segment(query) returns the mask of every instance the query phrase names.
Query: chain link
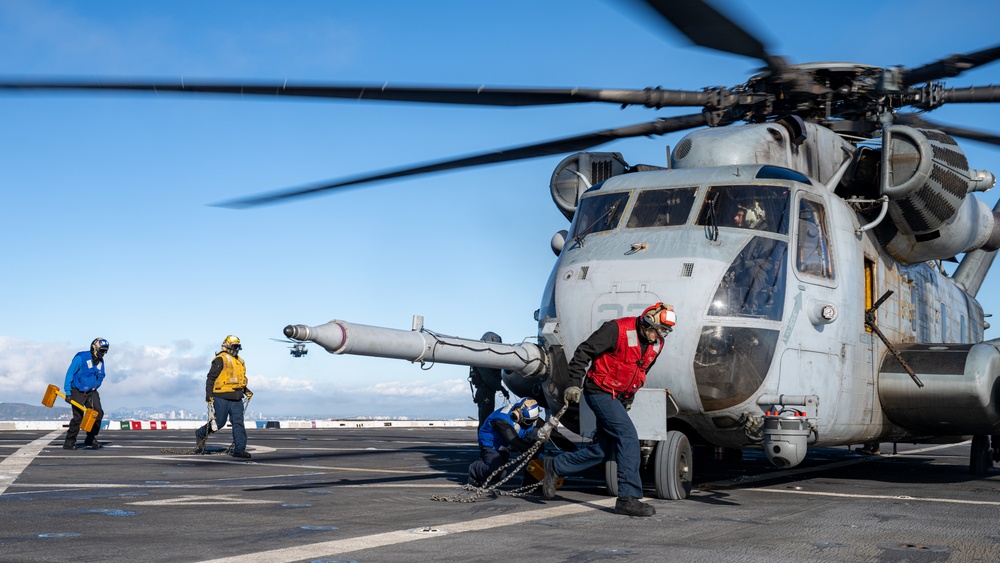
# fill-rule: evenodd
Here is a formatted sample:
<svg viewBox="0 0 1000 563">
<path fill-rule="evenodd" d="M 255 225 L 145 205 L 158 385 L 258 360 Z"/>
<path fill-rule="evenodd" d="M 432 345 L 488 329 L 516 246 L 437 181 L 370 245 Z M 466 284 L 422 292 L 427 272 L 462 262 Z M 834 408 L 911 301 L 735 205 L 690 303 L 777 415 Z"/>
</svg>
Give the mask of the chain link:
<svg viewBox="0 0 1000 563">
<path fill-rule="evenodd" d="M 501 466 L 488 476 L 479 487 L 468 484 L 464 485 L 462 489 L 475 492 L 472 496 L 457 495 L 449 496 L 433 495 L 430 500 L 446 502 L 456 502 L 469 503 L 474 502 L 486 495 L 520 497 L 526 496 L 542 485 L 540 482 L 509 490 L 498 489 L 515 475 L 530 462 L 541 447 L 551 438 L 551 434 L 560 419 L 569 407 L 567 402 L 558 413 L 550 418 L 543 427 L 543 432 L 548 426 L 548 431 L 545 440 L 538 440 L 525 452 Z M 492 480 L 503 473 L 507 468 L 516 464 L 517 466 L 498 482 L 490 485 Z"/>
</svg>

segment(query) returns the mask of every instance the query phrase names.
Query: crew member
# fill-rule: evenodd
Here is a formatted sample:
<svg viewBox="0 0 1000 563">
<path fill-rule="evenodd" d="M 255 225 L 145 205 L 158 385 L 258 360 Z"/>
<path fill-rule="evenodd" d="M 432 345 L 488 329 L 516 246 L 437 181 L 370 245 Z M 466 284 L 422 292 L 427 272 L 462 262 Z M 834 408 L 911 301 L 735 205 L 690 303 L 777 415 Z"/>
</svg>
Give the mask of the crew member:
<svg viewBox="0 0 1000 563">
<path fill-rule="evenodd" d="M 480 459 L 473 462 L 469 468 L 469 485 L 479 486 L 498 469 L 509 461 L 511 450 L 521 452 L 528 451 L 539 439 L 538 431 L 545 421 L 540 415 L 541 409 L 535 399 L 525 398 L 513 404 L 504 406 L 490 414 L 479 428 L 478 439 L 480 450 Z M 548 435 L 556 446 L 569 452 L 575 449 L 575 445 L 553 429 Z M 497 479 L 502 480 L 507 474 L 506 469 Z"/>
<path fill-rule="evenodd" d="M 233 450 L 231 455 L 238 458 L 250 458 L 251 454 L 246 451 L 247 436 L 244 423 L 244 395 L 248 400 L 253 394 L 247 387 L 246 370 L 244 360 L 238 356 L 242 346 L 238 337 L 229 334 L 223 341 L 221 351 L 217 353 L 212 362 L 206 381 L 206 401 L 210 406 L 214 415 L 213 420 L 196 430 L 197 447 L 195 453 L 204 453 L 208 435 L 225 425 L 228 419 L 232 426 L 233 440 Z"/>
<path fill-rule="evenodd" d="M 478 412 L 479 428 L 482 428 L 485 421 L 495 410 L 495 403 L 496 393 L 500 392 L 505 400 L 509 400 L 509 394 L 502 384 L 501 370 L 474 366 L 470 368 L 469 380 L 473 390 L 473 402 L 478 405 Z M 502 343 L 501 337 L 493 332 L 486 332 L 480 340 L 490 343 Z"/>
<path fill-rule="evenodd" d="M 639 317 L 627 317 L 606 322 L 578 346 L 568 368 L 569 384 L 563 395 L 567 402 L 579 403 L 581 393 L 596 417 L 596 431 L 590 444 L 575 451 L 544 459 L 543 495 L 548 499 L 554 498 L 557 477 L 582 471 L 615 456 L 618 466 L 618 497 L 615 507 L 615 513 L 632 516 L 653 516 L 656 508 L 639 500 L 643 495 L 640 474 L 641 453 L 637 432 L 627 413 L 636 392 L 645 383 L 646 375 L 662 350 L 664 338 L 671 332 L 675 322 L 675 312 L 671 306 L 658 303 L 646 309 Z"/>
<path fill-rule="evenodd" d="M 96 438 L 100 430 L 104 412 L 102 408 L 98 390 L 106 375 L 103 359 L 109 348 L 109 342 L 103 338 L 97 338 L 92 341 L 90 349 L 75 354 L 67 371 L 64 386 L 67 404 L 72 400 L 86 408 L 97 412 L 97 417 L 83 444 L 94 449 L 100 449 L 102 446 Z M 73 416 L 68 428 L 63 448 L 72 450 L 76 449 L 76 441 L 84 415 L 84 411 L 72 405 Z"/>
</svg>

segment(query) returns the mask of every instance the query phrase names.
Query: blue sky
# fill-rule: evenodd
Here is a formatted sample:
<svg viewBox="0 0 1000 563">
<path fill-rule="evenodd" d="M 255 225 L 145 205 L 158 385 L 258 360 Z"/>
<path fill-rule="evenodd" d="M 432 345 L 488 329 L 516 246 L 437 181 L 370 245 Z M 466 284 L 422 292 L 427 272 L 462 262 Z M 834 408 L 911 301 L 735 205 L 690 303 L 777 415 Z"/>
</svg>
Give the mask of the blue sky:
<svg viewBox="0 0 1000 563">
<path fill-rule="evenodd" d="M 407 330 L 415 313 L 437 332 L 475 338 L 492 329 L 509 342 L 534 336 L 533 312 L 554 259 L 548 239 L 567 224 L 548 196 L 548 179 L 560 156 L 387 183 L 293 203 L 237 211 L 208 205 L 237 197 L 429 160 L 578 134 L 692 111 L 603 106 L 503 109 L 340 101 L 291 101 L 162 95 L 0 94 L 0 236 L 5 273 L 0 289 L 0 401 L 38 403 L 47 383 L 61 383 L 71 356 L 99 335 L 110 339 L 109 378 L 101 391 L 106 408 L 169 404 L 200 411 L 204 378 L 211 357 L 227 333 L 242 338 L 257 411 L 268 415 L 474 417 L 465 368 L 440 365 L 426 371 L 402 361 L 333 356 L 312 345 L 307 357 L 294 359 L 278 341 L 286 324 L 319 325 L 334 318 Z M 109 77 L 458 85 L 695 89 L 745 82 L 759 62 L 688 46 L 681 37 L 612 2 L 595 0 L 479 2 L 458 1 L 278 2 L 72 2 L 0 0 L 0 74 L 8 76 Z M 1000 21 L 1000 5 L 992 0 L 940 2 L 847 0 L 834 4 L 776 0 L 721 6 L 746 18 L 773 50 L 797 62 L 842 61 L 917 66 L 952 53 L 976 51 L 996 44 L 996 33 L 974 23 Z M 1000 132 L 1000 107 L 954 106 L 934 111 L 932 120 Z M 682 137 L 619 141 L 601 149 L 621 152 L 629 163 L 663 164 L 665 151 Z M 962 142 L 971 166 L 1000 173 L 1000 152 L 979 143 Z M 947 81 L 954 86 L 1000 84 L 1000 62 Z M 987 312 L 1000 310 L 994 273 L 979 295 Z M 992 207 L 998 192 L 982 197 Z"/>
</svg>

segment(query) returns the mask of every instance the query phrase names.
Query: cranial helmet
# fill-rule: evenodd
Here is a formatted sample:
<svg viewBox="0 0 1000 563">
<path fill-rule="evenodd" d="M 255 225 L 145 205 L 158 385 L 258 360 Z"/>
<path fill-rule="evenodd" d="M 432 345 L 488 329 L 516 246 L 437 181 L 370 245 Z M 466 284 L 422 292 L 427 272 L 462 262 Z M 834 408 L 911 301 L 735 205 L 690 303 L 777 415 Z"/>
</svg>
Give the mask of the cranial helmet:
<svg viewBox="0 0 1000 563">
<path fill-rule="evenodd" d="M 222 349 L 232 355 L 236 356 L 241 349 L 240 339 L 233 335 L 228 335 L 223 341 L 222 345 Z"/>
<path fill-rule="evenodd" d="M 100 358 L 104 356 L 107 352 L 109 348 L 109 344 L 107 340 L 103 338 L 97 338 L 92 341 L 90 349 L 91 353 L 94 357 Z"/>
<path fill-rule="evenodd" d="M 502 343 L 501 337 L 492 331 L 488 331 L 482 336 L 481 341 L 492 343 Z"/>
<path fill-rule="evenodd" d="M 676 319 L 675 311 L 671 305 L 666 305 L 661 302 L 646 309 L 641 316 L 641 323 L 643 327 L 655 329 L 660 337 L 666 337 L 673 329 Z"/>
<path fill-rule="evenodd" d="M 754 201 L 754 205 L 746 210 L 745 220 L 747 224 L 746 226 L 752 229 L 759 228 L 766 219 L 766 214 L 762 207 L 758 201 Z"/>
<path fill-rule="evenodd" d="M 534 399 L 526 398 L 516 402 L 512 411 L 515 415 L 517 424 L 533 425 L 540 415 L 541 410 L 537 402 Z"/>
</svg>

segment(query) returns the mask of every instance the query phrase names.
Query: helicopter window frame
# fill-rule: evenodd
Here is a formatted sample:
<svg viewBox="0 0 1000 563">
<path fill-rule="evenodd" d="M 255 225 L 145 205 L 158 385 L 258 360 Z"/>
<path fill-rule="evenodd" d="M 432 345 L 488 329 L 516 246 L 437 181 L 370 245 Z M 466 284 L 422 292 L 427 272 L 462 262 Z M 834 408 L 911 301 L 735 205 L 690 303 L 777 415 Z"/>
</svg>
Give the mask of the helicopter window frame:
<svg viewBox="0 0 1000 563">
<path fill-rule="evenodd" d="M 792 196 L 792 187 L 775 183 L 760 184 L 754 183 L 735 184 L 734 183 L 708 185 L 695 224 L 706 227 L 713 226 L 771 233 L 775 235 L 789 236 L 789 218 Z"/>
<path fill-rule="evenodd" d="M 796 209 L 796 224 L 792 248 L 794 253 L 792 259 L 796 276 L 804 281 L 833 287 L 837 284 L 836 247 L 831 232 L 828 207 L 822 198 L 808 197 L 803 193 L 797 198 Z"/>
<path fill-rule="evenodd" d="M 574 240 L 581 237 L 614 231 L 620 228 L 622 220 L 626 213 L 631 199 L 632 190 L 602 192 L 594 189 L 597 193 L 581 198 L 577 206 L 570 229 L 568 240 Z M 617 199 L 614 203 L 600 205 L 597 213 L 593 213 L 591 207 L 599 204 L 595 200 L 612 200 Z M 606 212 L 617 205 L 613 215 L 605 218 Z"/>
<path fill-rule="evenodd" d="M 686 225 L 691 215 L 699 190 L 699 186 L 681 186 L 679 187 L 661 187 L 638 190 L 628 214 L 628 219 L 625 224 L 626 229 L 658 228 L 680 226 Z M 667 201 L 662 200 L 662 196 L 667 196 Z M 671 203 L 672 198 L 677 201 Z"/>
</svg>

